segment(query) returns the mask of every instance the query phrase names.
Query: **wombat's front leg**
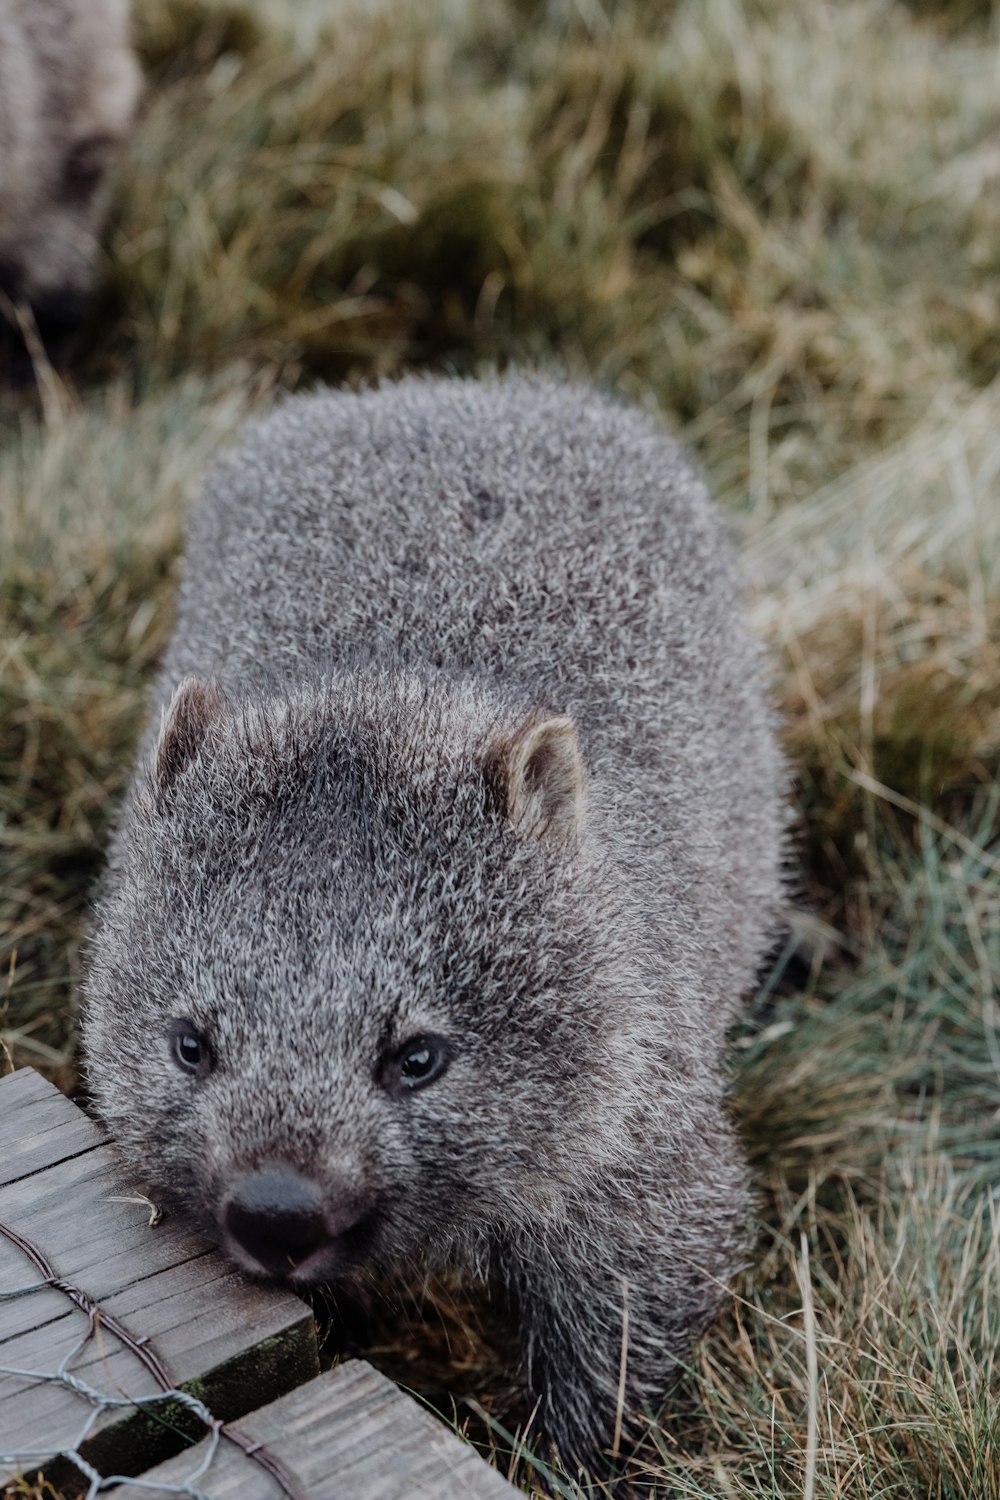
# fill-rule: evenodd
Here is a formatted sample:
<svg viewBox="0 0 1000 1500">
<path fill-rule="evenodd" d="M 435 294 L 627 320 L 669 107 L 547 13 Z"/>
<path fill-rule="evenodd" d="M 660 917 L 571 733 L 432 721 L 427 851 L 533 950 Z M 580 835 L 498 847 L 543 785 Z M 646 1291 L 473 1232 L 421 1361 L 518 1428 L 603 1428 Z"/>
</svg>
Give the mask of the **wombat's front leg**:
<svg viewBox="0 0 1000 1500">
<path fill-rule="evenodd" d="M 597 1478 L 607 1471 L 617 1433 L 623 1453 L 642 1431 L 644 1414 L 655 1417 L 662 1407 L 693 1334 L 710 1319 L 734 1262 L 734 1208 L 743 1204 L 743 1193 L 732 1184 L 711 1204 L 711 1190 L 671 1201 L 660 1183 L 657 1198 L 603 1201 L 589 1213 L 582 1206 L 576 1221 L 520 1250 L 511 1284 L 520 1307 L 524 1374 L 538 1409 L 534 1424 L 558 1448 L 562 1461 L 572 1472 L 579 1465 Z"/>
</svg>

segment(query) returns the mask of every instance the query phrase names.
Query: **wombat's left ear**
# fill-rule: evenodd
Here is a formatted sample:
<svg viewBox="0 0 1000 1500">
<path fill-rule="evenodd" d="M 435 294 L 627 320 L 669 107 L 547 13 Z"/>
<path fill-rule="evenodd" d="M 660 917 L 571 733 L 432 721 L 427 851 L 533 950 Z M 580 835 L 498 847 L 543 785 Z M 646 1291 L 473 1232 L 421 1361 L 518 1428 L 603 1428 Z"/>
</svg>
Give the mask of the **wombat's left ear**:
<svg viewBox="0 0 1000 1500">
<path fill-rule="evenodd" d="M 511 737 L 494 747 L 492 761 L 495 780 L 505 812 L 519 833 L 562 845 L 572 844 L 578 833 L 584 816 L 586 797 L 585 771 L 573 721 L 564 715 L 530 720 Z"/>
<path fill-rule="evenodd" d="M 161 790 L 167 790 L 187 765 L 195 758 L 211 726 L 218 723 L 222 716 L 222 703 L 217 685 L 189 675 L 180 682 L 165 713 L 155 754 L 155 776 Z"/>
</svg>

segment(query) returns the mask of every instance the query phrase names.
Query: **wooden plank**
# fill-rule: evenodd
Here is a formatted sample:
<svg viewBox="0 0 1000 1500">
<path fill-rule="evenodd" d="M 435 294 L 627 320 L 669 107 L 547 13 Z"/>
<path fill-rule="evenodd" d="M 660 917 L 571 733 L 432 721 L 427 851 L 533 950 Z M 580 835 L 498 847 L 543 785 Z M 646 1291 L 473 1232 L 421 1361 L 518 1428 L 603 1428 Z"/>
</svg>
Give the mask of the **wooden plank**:
<svg viewBox="0 0 1000 1500">
<path fill-rule="evenodd" d="M 209 1252 L 207 1243 L 195 1237 L 177 1217 L 166 1218 L 152 1231 L 149 1226 L 149 1210 L 141 1203 L 112 1201 L 129 1191 L 118 1179 L 116 1158 L 109 1147 L 102 1145 L 0 1190 L 0 1219 L 31 1239 L 58 1267 L 71 1266 L 64 1274 L 80 1283 L 94 1300 L 103 1300 L 130 1282 Z M 47 1291 L 6 1304 L 0 1316 L 0 1344 L 29 1329 L 41 1326 L 50 1316 L 65 1317 L 70 1309 L 64 1294 Z M 0 1272 L 6 1285 L 37 1278 L 21 1252 L 0 1236 Z"/>
<path fill-rule="evenodd" d="M 24 1069 L 0 1081 L 0 1221 L 31 1241 L 66 1281 L 81 1289 L 139 1340 L 149 1340 L 176 1385 L 203 1400 L 221 1420 L 229 1420 L 309 1379 L 319 1369 L 312 1311 L 292 1293 L 251 1283 L 206 1241 L 173 1217 L 150 1229 L 148 1208 L 141 1202 L 113 1200 L 130 1196 L 115 1156 L 92 1121 L 36 1074 Z M 53 1374 L 87 1329 L 87 1318 L 61 1291 L 48 1288 L 0 1303 L 0 1366 Z M 38 1449 L 54 1455 L 77 1438 L 92 1407 L 64 1385 L 0 1372 L 0 1453 Z M 136 1473 L 201 1434 L 203 1427 L 180 1411 L 164 1426 L 162 1405 L 158 1417 L 128 1407 L 101 1413 L 79 1451 L 103 1472 Z M 155 1377 L 107 1328 L 74 1357 L 70 1370 L 105 1392 L 133 1397 L 157 1393 Z M 38 1282 L 39 1273 L 16 1245 L 0 1234 L 0 1292 Z M 58 1485 L 70 1473 L 64 1460 L 45 1463 L 46 1477 Z M 0 1484 L 15 1477 L 18 1467 L 0 1462 Z M 33 1473 L 41 1464 L 22 1466 Z"/>
<path fill-rule="evenodd" d="M 349 1361 L 232 1425 L 281 1460 L 311 1500 L 509 1500 L 521 1494 L 469 1445 L 385 1377 L 361 1361 Z M 217 1500 L 282 1500 L 279 1484 L 235 1446 L 223 1440 L 206 1472 L 197 1481 L 197 1489 Z M 144 1482 L 182 1485 L 206 1456 L 207 1441 L 141 1475 Z M 148 1500 L 148 1492 L 127 1484 L 115 1491 L 116 1500 Z"/>
<path fill-rule="evenodd" d="M 101 1131 L 73 1103 L 32 1069 L 25 1068 L 3 1078 L 2 1113 L 0 1120 L 0 1187 L 103 1143 Z"/>
</svg>

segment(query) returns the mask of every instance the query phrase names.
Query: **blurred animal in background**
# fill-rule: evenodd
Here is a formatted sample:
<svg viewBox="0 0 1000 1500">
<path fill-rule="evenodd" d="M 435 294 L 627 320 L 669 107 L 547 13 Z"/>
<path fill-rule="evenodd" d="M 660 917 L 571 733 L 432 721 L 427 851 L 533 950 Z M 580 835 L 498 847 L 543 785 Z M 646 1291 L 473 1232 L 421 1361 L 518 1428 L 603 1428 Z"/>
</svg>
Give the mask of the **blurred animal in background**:
<svg viewBox="0 0 1000 1500">
<path fill-rule="evenodd" d="M 107 205 L 109 174 L 133 120 L 140 92 L 140 71 L 129 42 L 128 0 L 0 0 L 0 318 L 16 336 L 31 338 L 32 327 L 51 353 L 81 321 L 96 280 L 100 232 Z"/>
</svg>

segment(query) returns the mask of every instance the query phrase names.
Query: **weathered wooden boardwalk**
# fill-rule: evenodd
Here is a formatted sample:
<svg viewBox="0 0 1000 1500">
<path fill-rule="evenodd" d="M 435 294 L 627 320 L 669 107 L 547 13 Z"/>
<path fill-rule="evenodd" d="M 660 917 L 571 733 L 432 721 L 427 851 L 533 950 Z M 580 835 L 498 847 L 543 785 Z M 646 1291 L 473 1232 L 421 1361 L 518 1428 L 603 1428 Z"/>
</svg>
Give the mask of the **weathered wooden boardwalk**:
<svg viewBox="0 0 1000 1500">
<path fill-rule="evenodd" d="M 238 1490 L 245 1500 L 281 1495 L 283 1487 L 263 1467 L 262 1451 L 284 1475 L 286 1493 L 332 1500 L 384 1500 L 413 1495 L 488 1500 L 517 1492 L 439 1421 L 369 1367 L 356 1361 L 320 1376 L 313 1316 L 307 1305 L 289 1292 L 250 1283 L 212 1246 L 173 1218 L 151 1228 L 148 1204 L 131 1194 L 99 1129 L 65 1097 L 30 1069 L 0 1079 L 0 1329 L 0 1485 L 42 1471 L 55 1485 L 78 1490 L 87 1486 L 79 1460 L 103 1475 L 140 1475 L 169 1458 L 151 1477 L 169 1487 L 186 1486 L 206 1455 L 212 1460 L 196 1481 L 199 1495 L 223 1497 Z M 137 1409 L 134 1399 L 156 1397 L 171 1386 L 196 1398 L 217 1423 L 228 1424 L 212 1450 L 192 1448 L 209 1428 L 176 1396 Z M 36 1251 L 60 1281 L 12 1296 L 44 1279 L 17 1238 Z"/>
<path fill-rule="evenodd" d="M 350 1360 L 235 1424 L 248 1438 L 261 1443 L 295 1474 L 312 1500 L 439 1500 L 439 1496 L 467 1500 L 510 1500 L 517 1492 L 440 1422 L 369 1365 Z M 281 1487 L 266 1471 L 252 1468 L 239 1450 L 230 1446 L 219 1451 L 204 1482 L 215 1500 L 281 1500 Z M 208 1447 L 205 1441 L 197 1447 L 144 1474 L 142 1479 L 182 1485 Z M 143 1491 L 126 1485 L 115 1493 L 124 1500 L 142 1500 Z"/>
</svg>

